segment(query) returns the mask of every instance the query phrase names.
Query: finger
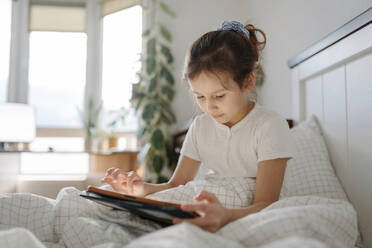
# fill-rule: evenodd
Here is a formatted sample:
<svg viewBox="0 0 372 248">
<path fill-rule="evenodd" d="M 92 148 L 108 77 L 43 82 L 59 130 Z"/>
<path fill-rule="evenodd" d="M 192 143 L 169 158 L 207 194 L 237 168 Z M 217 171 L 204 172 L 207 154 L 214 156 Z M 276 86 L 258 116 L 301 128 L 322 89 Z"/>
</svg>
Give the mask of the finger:
<svg viewBox="0 0 372 248">
<path fill-rule="evenodd" d="M 109 177 L 105 177 L 101 179 L 100 182 L 103 183 L 109 183 L 113 180 Z"/>
<path fill-rule="evenodd" d="M 195 217 L 197 218 L 187 219 L 173 218 L 172 222 L 174 223 L 172 224 L 179 224 L 185 222 L 196 225 L 200 227 L 205 227 L 207 224 L 206 220 L 204 219 L 206 218 L 199 217 Z"/>
<path fill-rule="evenodd" d="M 132 171 L 128 173 L 127 180 L 126 179 L 128 188 L 130 190 L 133 195 L 134 192 L 133 185 L 140 180 L 140 177 L 134 172 Z"/>
<path fill-rule="evenodd" d="M 172 224 L 178 224 L 183 222 L 185 220 L 183 219 L 177 218 L 173 218 L 172 222 L 174 223 Z"/>
<path fill-rule="evenodd" d="M 109 176 L 114 172 L 116 168 L 114 167 L 112 167 L 106 170 L 106 172 L 105 177 Z"/>
<path fill-rule="evenodd" d="M 215 202 L 218 201 L 217 197 L 213 194 L 207 191 L 203 190 L 204 191 L 201 191 L 199 195 L 194 198 L 194 200 L 198 201 L 202 201 L 205 200 L 211 203 L 211 202 Z"/>
<path fill-rule="evenodd" d="M 207 212 L 209 205 L 207 204 L 183 204 L 185 205 L 181 205 L 181 209 L 188 212 Z"/>
<path fill-rule="evenodd" d="M 204 230 L 212 233 L 216 233 L 219 229 L 217 226 L 213 225 L 208 225 L 203 227 Z"/>
<path fill-rule="evenodd" d="M 187 219 L 183 219 L 184 222 L 188 222 L 188 223 L 196 225 L 202 228 L 203 228 L 208 225 L 207 220 L 206 218 L 202 217 L 195 217 L 197 218 Z"/>
<path fill-rule="evenodd" d="M 111 175 L 116 168 L 114 167 L 110 167 L 112 168 L 107 169 L 105 174 L 103 178 L 101 180 L 102 183 L 106 182 L 111 181 L 110 178 L 111 180 Z"/>
<path fill-rule="evenodd" d="M 122 170 L 124 169 L 116 168 L 115 169 L 112 173 L 111 176 L 114 180 L 122 179 L 123 178 L 123 174 L 126 178 L 126 173 Z"/>
</svg>

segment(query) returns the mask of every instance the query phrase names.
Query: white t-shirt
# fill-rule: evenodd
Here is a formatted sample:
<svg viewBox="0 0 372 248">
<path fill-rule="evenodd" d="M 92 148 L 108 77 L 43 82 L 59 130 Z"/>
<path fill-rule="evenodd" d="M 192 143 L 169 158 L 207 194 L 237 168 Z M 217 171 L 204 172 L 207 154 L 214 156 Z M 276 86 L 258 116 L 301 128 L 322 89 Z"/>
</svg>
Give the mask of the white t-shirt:
<svg viewBox="0 0 372 248">
<path fill-rule="evenodd" d="M 278 114 L 266 109 L 256 103 L 254 108 L 240 121 L 230 128 L 215 121 L 211 116 L 204 114 L 196 117 L 189 129 L 181 150 L 181 154 L 195 160 L 202 162 L 205 167 L 211 170 L 213 176 L 220 177 L 256 177 L 258 163 L 261 161 L 279 158 L 292 158 L 292 145 L 287 121 Z"/>
</svg>

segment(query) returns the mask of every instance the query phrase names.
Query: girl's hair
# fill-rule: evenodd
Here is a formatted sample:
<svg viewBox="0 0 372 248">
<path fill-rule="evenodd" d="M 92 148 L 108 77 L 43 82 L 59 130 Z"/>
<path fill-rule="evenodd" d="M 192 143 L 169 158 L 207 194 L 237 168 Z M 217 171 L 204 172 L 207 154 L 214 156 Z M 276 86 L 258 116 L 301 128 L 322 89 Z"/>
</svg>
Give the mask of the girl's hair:
<svg viewBox="0 0 372 248">
<path fill-rule="evenodd" d="M 254 27 L 251 23 L 244 27 L 249 33 L 249 37 L 242 32 L 231 30 L 219 30 L 209 32 L 203 35 L 193 43 L 186 58 L 184 74 L 184 79 L 189 80 L 194 78 L 204 71 L 214 73 L 228 73 L 241 88 L 243 87 L 243 82 L 249 74 L 257 68 L 260 54 L 266 43 L 266 36 L 263 31 Z M 264 40 L 260 42 L 257 38 L 257 33 L 261 34 Z"/>
</svg>

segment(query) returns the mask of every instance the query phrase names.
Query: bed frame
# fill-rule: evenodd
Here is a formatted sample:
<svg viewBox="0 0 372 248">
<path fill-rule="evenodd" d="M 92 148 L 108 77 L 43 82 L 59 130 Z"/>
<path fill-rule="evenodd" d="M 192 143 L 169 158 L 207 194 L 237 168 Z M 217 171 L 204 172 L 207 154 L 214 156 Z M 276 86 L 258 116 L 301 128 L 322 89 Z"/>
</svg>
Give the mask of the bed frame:
<svg viewBox="0 0 372 248">
<path fill-rule="evenodd" d="M 372 7 L 294 58 L 287 63 L 292 69 L 293 116 L 296 123 L 304 120 L 313 114 L 317 117 L 325 137 L 332 163 L 338 177 L 348 196 L 358 213 L 358 224 L 362 235 L 363 245 L 372 248 L 372 20 Z"/>
</svg>

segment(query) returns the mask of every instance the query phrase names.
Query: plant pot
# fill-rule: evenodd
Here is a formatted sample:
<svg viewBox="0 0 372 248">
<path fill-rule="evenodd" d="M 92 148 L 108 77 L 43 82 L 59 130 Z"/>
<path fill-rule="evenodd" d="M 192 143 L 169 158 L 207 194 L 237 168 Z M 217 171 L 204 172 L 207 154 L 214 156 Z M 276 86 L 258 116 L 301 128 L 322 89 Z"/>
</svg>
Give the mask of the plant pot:
<svg viewBox="0 0 372 248">
<path fill-rule="evenodd" d="M 118 142 L 119 138 L 114 136 L 115 137 L 109 137 L 108 140 L 108 147 L 109 149 L 113 148 L 117 148 L 118 146 Z"/>
</svg>

